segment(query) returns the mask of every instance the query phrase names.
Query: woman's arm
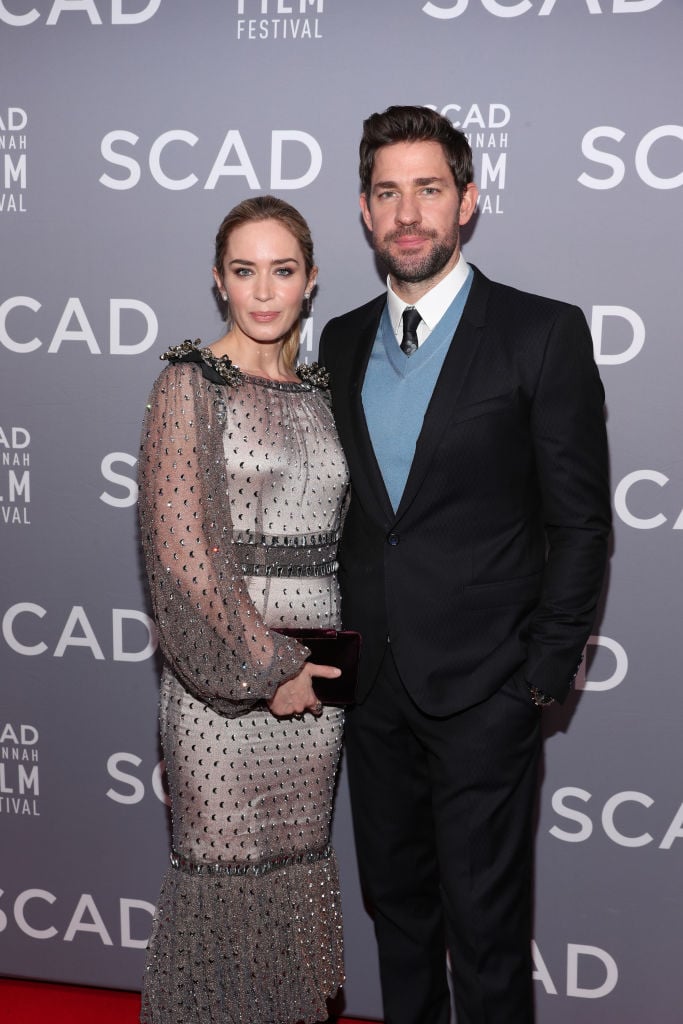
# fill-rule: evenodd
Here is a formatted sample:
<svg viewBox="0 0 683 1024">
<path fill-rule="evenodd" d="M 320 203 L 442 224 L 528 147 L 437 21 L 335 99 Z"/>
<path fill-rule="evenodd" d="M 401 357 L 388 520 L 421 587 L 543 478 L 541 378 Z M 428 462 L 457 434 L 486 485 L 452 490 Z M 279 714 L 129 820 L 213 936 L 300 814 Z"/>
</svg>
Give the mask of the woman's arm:
<svg viewBox="0 0 683 1024">
<path fill-rule="evenodd" d="M 222 440 L 225 411 L 222 386 L 205 380 L 197 364 L 179 363 L 169 366 L 157 379 L 150 397 L 144 422 L 139 467 L 139 509 L 143 547 L 161 649 L 169 664 L 192 692 L 224 713 L 238 715 L 260 701 L 271 699 L 280 684 L 300 674 L 308 651 L 303 645 L 268 629 L 250 599 L 244 578 L 235 560 Z"/>
</svg>

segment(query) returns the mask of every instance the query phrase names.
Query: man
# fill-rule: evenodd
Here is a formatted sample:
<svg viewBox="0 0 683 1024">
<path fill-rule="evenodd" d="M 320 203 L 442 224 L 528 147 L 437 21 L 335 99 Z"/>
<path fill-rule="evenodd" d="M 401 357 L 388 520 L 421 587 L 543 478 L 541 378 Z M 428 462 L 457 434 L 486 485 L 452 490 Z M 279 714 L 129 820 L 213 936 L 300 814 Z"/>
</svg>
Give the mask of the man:
<svg viewBox="0 0 683 1024">
<path fill-rule="evenodd" d="M 471 152 L 464 135 L 427 107 L 393 107 L 366 120 L 360 148 L 361 210 L 376 252 L 388 269 L 387 294 L 327 324 L 321 339 L 321 358 L 331 371 L 333 407 L 352 476 L 352 497 L 339 553 L 344 625 L 362 632 L 364 645 L 357 706 L 348 714 L 346 754 L 362 883 L 375 914 L 386 1024 L 446 1024 L 450 1017 L 444 950 L 449 949 L 458 1024 L 529 1024 L 533 1019 L 531 925 L 532 817 L 540 740 L 540 707 L 567 696 L 590 630 L 602 582 L 610 522 L 603 398 L 587 324 L 578 308 L 491 282 L 463 259 L 458 234 L 477 209 Z"/>
</svg>

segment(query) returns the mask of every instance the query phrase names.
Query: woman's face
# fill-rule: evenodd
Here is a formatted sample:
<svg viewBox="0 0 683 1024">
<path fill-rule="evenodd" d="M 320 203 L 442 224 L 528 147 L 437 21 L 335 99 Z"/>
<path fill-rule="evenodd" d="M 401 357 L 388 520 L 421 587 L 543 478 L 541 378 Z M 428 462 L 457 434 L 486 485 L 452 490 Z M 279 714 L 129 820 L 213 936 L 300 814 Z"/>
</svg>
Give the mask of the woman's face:
<svg viewBox="0 0 683 1024">
<path fill-rule="evenodd" d="M 271 220 L 249 222 L 233 230 L 228 238 L 222 269 L 222 279 L 214 272 L 217 285 L 227 293 L 233 327 L 233 331 L 257 343 L 273 343 L 285 338 L 300 316 L 304 293 L 312 288 L 316 277 L 316 268 L 307 278 L 303 254 L 297 240 L 283 224 L 276 220 Z"/>
</svg>

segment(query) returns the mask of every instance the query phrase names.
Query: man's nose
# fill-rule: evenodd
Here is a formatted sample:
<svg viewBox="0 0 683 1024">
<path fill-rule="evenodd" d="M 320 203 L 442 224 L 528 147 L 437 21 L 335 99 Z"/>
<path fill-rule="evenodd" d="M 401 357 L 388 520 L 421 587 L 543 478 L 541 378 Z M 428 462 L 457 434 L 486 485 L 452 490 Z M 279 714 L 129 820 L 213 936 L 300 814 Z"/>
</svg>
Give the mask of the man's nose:
<svg viewBox="0 0 683 1024">
<path fill-rule="evenodd" d="M 421 219 L 419 204 L 414 196 L 410 195 L 400 197 L 396 211 L 396 218 L 397 222 L 405 225 L 418 223 Z"/>
</svg>

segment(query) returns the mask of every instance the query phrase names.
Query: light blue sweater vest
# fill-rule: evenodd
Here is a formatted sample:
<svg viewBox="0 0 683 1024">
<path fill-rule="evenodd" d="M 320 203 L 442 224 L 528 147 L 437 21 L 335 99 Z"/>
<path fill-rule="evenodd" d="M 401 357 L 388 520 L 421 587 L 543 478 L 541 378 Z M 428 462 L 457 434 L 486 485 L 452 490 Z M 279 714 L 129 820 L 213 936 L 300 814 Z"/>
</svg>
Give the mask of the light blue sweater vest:
<svg viewBox="0 0 683 1024">
<path fill-rule="evenodd" d="M 397 344 L 386 305 L 382 315 L 368 365 L 362 391 L 363 407 L 374 451 L 394 510 L 398 508 L 408 476 L 427 407 L 469 293 L 473 275 L 470 269 L 467 280 L 430 335 L 410 357 L 406 356 Z"/>
</svg>

